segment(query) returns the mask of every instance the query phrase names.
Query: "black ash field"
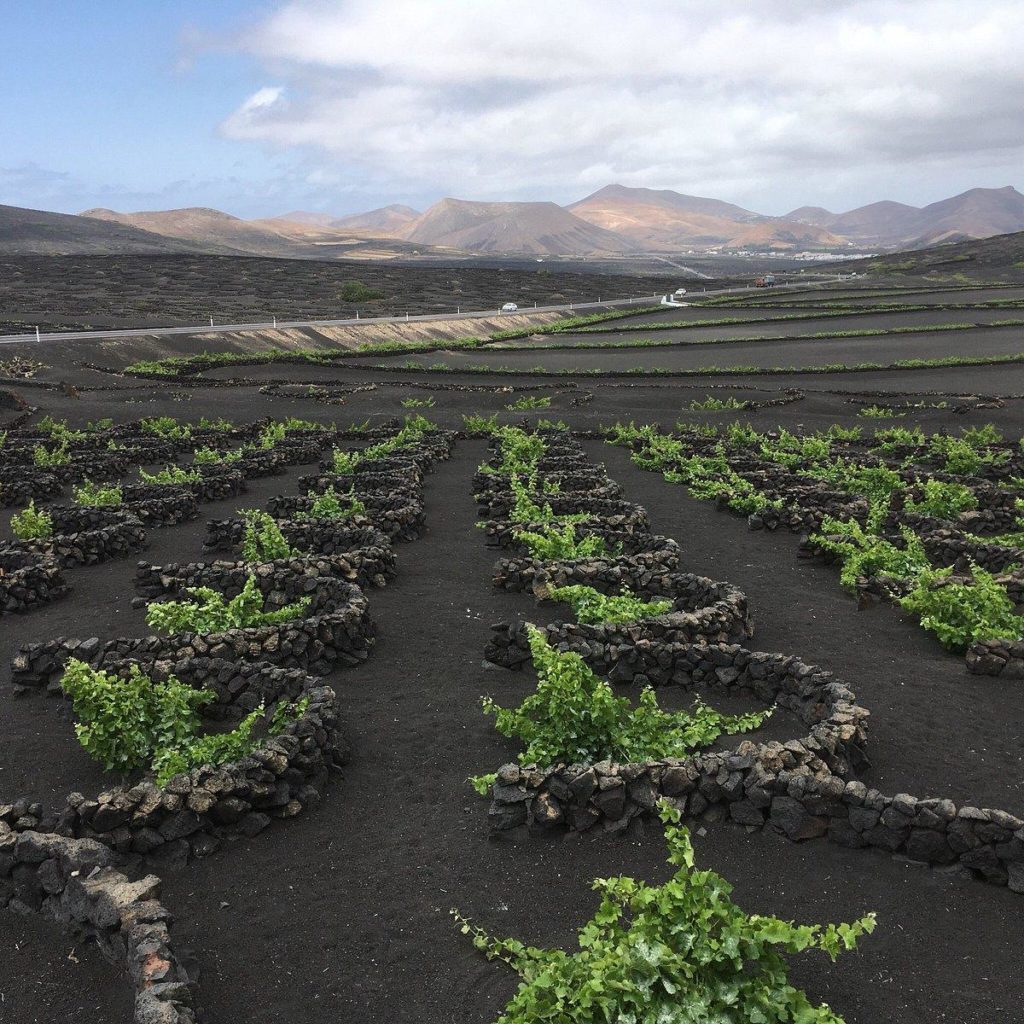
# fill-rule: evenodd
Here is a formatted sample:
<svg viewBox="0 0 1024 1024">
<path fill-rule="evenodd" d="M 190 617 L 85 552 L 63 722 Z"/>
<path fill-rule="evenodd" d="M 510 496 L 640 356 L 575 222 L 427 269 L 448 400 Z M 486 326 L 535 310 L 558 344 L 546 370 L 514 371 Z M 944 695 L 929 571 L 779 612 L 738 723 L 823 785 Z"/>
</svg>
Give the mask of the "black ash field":
<svg viewBox="0 0 1024 1024">
<path fill-rule="evenodd" d="M 222 821 L 202 846 L 208 812 L 198 811 L 193 831 L 167 832 L 152 848 L 123 832 L 110 839 L 130 876 L 161 875 L 175 949 L 191 979 L 200 1022 L 483 1023 L 496 1019 L 516 988 L 516 976 L 477 953 L 448 916 L 453 905 L 495 934 L 568 949 L 598 904 L 591 880 L 623 873 L 657 883 L 669 876 L 660 824 L 640 812 L 626 829 L 489 832 L 488 805 L 465 781 L 516 759 L 520 746 L 498 735 L 479 707 L 481 694 L 512 707 L 534 690 L 534 673 L 508 671 L 482 661 L 492 622 L 563 622 L 566 608 L 492 587 L 493 563 L 509 553 L 486 545 L 473 496 L 473 475 L 490 454 L 474 416 L 534 429 L 541 420 L 579 433 L 582 452 L 648 512 L 651 532 L 679 542 L 679 571 L 730 582 L 746 594 L 755 627 L 744 648 L 790 655 L 834 673 L 868 711 L 866 757 L 848 776 L 881 795 L 947 799 L 958 809 L 994 808 L 993 838 L 929 865 L 919 846 L 884 842 L 828 841 L 828 813 L 796 828 L 766 809 L 754 825 L 717 792 L 689 819 L 698 865 L 725 875 L 744 909 L 802 921 L 841 921 L 877 912 L 878 928 L 834 964 L 820 952 L 794 956 L 792 981 L 852 1024 L 884 1021 L 977 1024 L 1016 1019 L 1024 990 L 1019 968 L 1024 802 L 1024 691 L 1019 678 L 972 673 L 897 603 L 842 590 L 836 566 L 800 550 L 800 529 L 751 530 L 746 519 L 638 467 L 628 447 L 607 445 L 599 432 L 617 422 L 652 425 L 699 447 L 737 421 L 771 437 L 860 428 L 862 439 L 892 428 L 958 437 L 989 424 L 1004 438 L 983 448 L 994 464 L 1015 466 L 1024 429 L 1024 274 L 1009 272 L 998 283 L 899 279 L 746 295 L 625 318 L 535 325 L 517 336 L 456 347 L 439 337 L 413 351 L 358 351 L 315 332 L 283 344 L 268 334 L 250 363 L 237 339 L 223 365 L 158 364 L 161 357 L 219 351 L 212 337 L 1 347 L 0 489 L 45 472 L 30 451 L 60 448 L 61 433 L 40 434 L 40 425 L 63 420 L 72 432 L 109 417 L 102 446 L 72 434 L 68 451 L 106 458 L 124 444 L 133 457 L 105 474 L 126 487 L 171 461 L 187 467 L 198 444 L 240 447 L 260 432 L 179 436 L 164 421 L 171 453 L 139 446 L 141 418 L 253 424 L 264 419 L 378 428 L 375 438 L 299 429 L 320 451 L 271 475 L 245 474 L 244 493 L 198 502 L 198 516 L 176 525 L 147 527 L 144 550 L 62 570 L 71 591 L 52 602 L 0 618 L 0 901 L 16 908 L 0 910 L 0 1019 L 7 1023 L 130 1020 L 132 984 L 87 945 L 33 916 L 27 870 L 11 882 L 5 827 L 29 831 L 29 803 L 57 813 L 73 791 L 91 798 L 122 783 L 88 756 L 76 738 L 70 702 L 35 691 L 16 693 L 10 665 L 21 647 L 67 637 L 140 638 L 153 633 L 134 598 L 137 559 L 160 566 L 230 557 L 204 550 L 208 523 L 298 493 L 333 447 L 359 449 L 391 436 L 405 417 L 419 415 L 458 435 L 422 479 L 425 524 L 417 541 L 393 541 L 398 573 L 383 587 L 365 586 L 378 637 L 366 661 L 326 674 L 352 753 L 345 766 L 254 835 L 236 837 Z M 107 277 L 136 281 L 152 313 L 97 288 L 98 259 L 2 261 L 23 282 L 0 301 L 0 324 L 142 326 L 196 318 L 206 303 L 186 256 L 111 262 Z M 397 267 L 381 311 L 446 308 L 452 294 L 485 308 L 508 296 L 557 302 L 588 297 L 597 281 L 502 275 L 441 289 Z M 336 279 L 311 292 L 308 263 L 284 268 L 276 291 L 257 292 L 253 277 L 288 261 L 227 260 L 210 286 L 230 300 L 230 319 L 275 306 L 281 315 L 335 313 Z M 807 725 L 784 710 L 748 738 L 758 743 L 804 737 Z M 949 477 L 988 495 L 1018 485 L 977 469 Z M 75 459 L 53 493 L 36 498 L 38 507 L 72 500 Z M 20 497 L 5 502 L 0 541 L 14 543 L 8 518 L 26 505 Z M 684 687 L 664 687 L 658 696 L 670 710 L 689 703 Z M 619 283 L 622 294 L 661 286 L 647 278 Z"/>
</svg>

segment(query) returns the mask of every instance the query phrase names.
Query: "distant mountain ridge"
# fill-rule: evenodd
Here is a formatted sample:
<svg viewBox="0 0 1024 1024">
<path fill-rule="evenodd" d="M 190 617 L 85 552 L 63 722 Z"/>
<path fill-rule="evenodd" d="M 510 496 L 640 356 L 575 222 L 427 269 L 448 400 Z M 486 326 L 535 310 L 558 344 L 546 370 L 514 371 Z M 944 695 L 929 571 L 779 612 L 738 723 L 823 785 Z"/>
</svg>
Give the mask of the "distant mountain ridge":
<svg viewBox="0 0 1024 1024">
<path fill-rule="evenodd" d="M 265 219 L 245 220 L 211 208 L 129 212 L 97 208 L 71 215 L 0 206 L 0 253 L 167 253 L 180 252 L 301 258 L 380 258 L 437 253 L 552 256 L 622 255 L 717 250 L 833 251 L 910 249 L 1024 231 L 1024 196 L 1012 186 L 976 189 L 921 207 L 885 200 L 838 213 L 816 206 L 802 206 L 781 217 L 767 216 L 724 201 L 663 190 L 611 184 L 565 207 L 551 202 L 482 202 L 446 197 L 422 212 L 400 203 L 345 216 L 298 210 Z"/>
</svg>

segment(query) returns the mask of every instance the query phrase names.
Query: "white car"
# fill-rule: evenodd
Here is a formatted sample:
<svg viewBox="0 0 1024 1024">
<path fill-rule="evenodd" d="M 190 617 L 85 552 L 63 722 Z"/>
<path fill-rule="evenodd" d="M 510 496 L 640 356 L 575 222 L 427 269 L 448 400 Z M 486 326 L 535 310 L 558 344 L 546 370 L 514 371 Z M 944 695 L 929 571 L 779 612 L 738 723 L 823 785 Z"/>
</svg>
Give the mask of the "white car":
<svg viewBox="0 0 1024 1024">
<path fill-rule="evenodd" d="M 508 313 L 514 312 L 518 311 L 518 304 L 511 302 L 506 302 L 501 308 L 501 312 Z"/>
</svg>

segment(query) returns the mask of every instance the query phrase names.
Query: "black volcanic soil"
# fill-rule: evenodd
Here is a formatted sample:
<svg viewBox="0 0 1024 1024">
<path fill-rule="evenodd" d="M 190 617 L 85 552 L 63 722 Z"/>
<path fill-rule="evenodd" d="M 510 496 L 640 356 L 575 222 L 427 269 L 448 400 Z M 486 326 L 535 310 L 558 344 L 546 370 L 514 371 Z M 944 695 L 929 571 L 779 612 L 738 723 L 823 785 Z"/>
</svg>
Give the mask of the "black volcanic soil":
<svg viewBox="0 0 1024 1024">
<path fill-rule="evenodd" d="M 497 934 L 566 947 L 596 905 L 590 879 L 622 872 L 657 881 L 667 876 L 660 830 L 652 825 L 630 838 L 493 841 L 486 836 L 486 805 L 464 784 L 467 775 L 492 769 L 515 752 L 479 710 L 481 693 L 512 703 L 529 691 L 531 676 L 481 667 L 488 624 L 518 615 L 549 616 L 525 598 L 492 592 L 489 575 L 495 556 L 474 526 L 469 480 L 484 451 L 482 442 L 458 442 L 453 459 L 426 478 L 427 535 L 398 547 L 399 577 L 391 586 L 368 592 L 380 642 L 365 666 L 331 676 L 353 744 L 354 758 L 317 810 L 165 876 L 164 900 L 175 917 L 177 942 L 195 955 L 205 1024 L 487 1024 L 514 989 L 515 978 L 477 955 L 447 915 L 454 905 Z M 835 670 L 870 710 L 868 782 L 886 791 L 945 796 L 1019 813 L 1024 807 L 1024 688 L 973 676 L 893 607 L 861 612 L 840 589 L 835 569 L 795 558 L 796 536 L 748 532 L 745 523 L 632 466 L 624 451 L 588 441 L 589 450 L 650 514 L 654 529 L 680 541 L 687 569 L 734 582 L 748 593 L 757 625 L 753 648 L 784 651 Z M 521 393 L 552 395 L 551 408 L 534 413 L 587 429 L 622 420 L 727 423 L 740 417 L 760 428 L 819 429 L 836 422 L 872 429 L 919 424 L 928 431 L 994 423 L 1012 437 L 1024 432 L 1022 402 L 959 414 L 951 408 L 913 410 L 904 420 L 863 420 L 850 400 L 877 388 L 898 397 L 918 392 L 1024 394 L 1024 369 L 1016 366 L 673 380 L 559 378 L 387 373 L 359 367 L 268 366 L 214 371 L 210 376 L 379 385 L 338 405 L 261 394 L 256 385 L 214 387 L 135 381 L 77 369 L 88 349 L 44 346 L 48 379 L 81 381 L 79 397 L 29 384 L 14 387 L 45 412 L 77 424 L 100 417 L 294 416 L 343 423 L 403 414 L 402 398 L 434 396 L 433 420 L 458 428 L 463 413 L 500 411 L 505 423 L 524 417 L 502 409 Z M 800 844 L 726 825 L 695 826 L 698 864 L 724 873 L 747 909 L 808 921 L 840 920 L 877 910 L 879 929 L 833 966 L 823 957 L 795 958 L 794 979 L 854 1024 L 992 1024 L 1017 1020 L 1024 987 L 1019 966 L 1021 896 L 878 854 L 816 842 Z M 17 643 L 63 635 L 128 635 L 145 630 L 141 612 L 130 608 L 135 557 L 69 573 L 75 591 L 64 600 L 24 616 L 0 619 L 0 803 L 27 792 L 53 806 L 71 789 L 92 793 L 106 781 L 77 748 L 66 706 L 37 694 L 15 699 L 6 685 L 9 653 Z M 0 913 L 0 1019 L 6 1024 L 85 1018 L 98 1024 L 128 1019 L 127 985 L 91 948 L 81 949 L 49 924 Z M 155 562 L 199 558 L 205 521 L 295 490 L 302 468 L 251 483 L 245 497 L 202 506 L 200 521 L 150 533 L 151 547 L 139 557 Z M 780 396 L 786 387 L 804 388 L 805 397 L 791 405 L 751 412 L 690 412 L 687 405 L 710 394 L 762 400 Z M 981 331 L 929 336 L 959 352 L 973 352 Z M 483 386 L 479 392 L 428 391 L 429 383 Z M 831 361 L 843 358 L 839 340 L 818 343 Z M 776 736 L 793 726 L 781 717 L 766 727 Z M 632 352 L 658 366 L 666 353 Z"/>
<path fill-rule="evenodd" d="M 593 273 L 583 267 L 553 274 L 540 265 L 507 269 L 424 264 L 397 266 L 383 262 L 302 260 L 184 255 L 180 256 L 0 257 L 0 333 L 24 333 L 37 324 L 45 331 L 62 329 L 107 329 L 205 324 L 212 315 L 217 323 L 268 322 L 275 314 L 280 319 L 330 319 L 362 316 L 377 316 L 489 309 L 512 300 L 523 306 L 657 294 L 675 287 L 678 272 L 667 267 L 667 274 Z M 356 280 L 385 293 L 378 301 L 345 302 L 340 296 L 343 284 Z"/>
</svg>

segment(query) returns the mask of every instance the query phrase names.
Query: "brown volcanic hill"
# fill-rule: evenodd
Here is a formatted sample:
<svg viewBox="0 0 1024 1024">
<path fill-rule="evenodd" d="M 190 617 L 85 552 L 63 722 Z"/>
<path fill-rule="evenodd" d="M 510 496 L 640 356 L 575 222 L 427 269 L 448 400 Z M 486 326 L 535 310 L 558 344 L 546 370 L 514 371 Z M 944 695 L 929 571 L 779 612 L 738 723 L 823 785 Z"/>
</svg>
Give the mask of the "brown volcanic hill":
<svg viewBox="0 0 1024 1024">
<path fill-rule="evenodd" d="M 211 246 L 226 248 L 238 253 L 286 257 L 296 255 L 294 240 L 284 237 L 275 229 L 238 218 L 214 209 L 204 208 L 186 208 L 177 210 L 124 213 L 103 209 L 87 210 L 80 216 L 119 223 L 169 237 L 181 239 L 198 244 L 209 252 Z"/>
<path fill-rule="evenodd" d="M 686 245 L 777 248 L 836 246 L 844 241 L 817 226 L 784 218 L 767 218 L 738 206 L 717 200 L 686 195 L 672 191 L 610 185 L 567 207 L 576 215 L 598 226 L 626 236 L 643 248 L 674 251 Z"/>
<path fill-rule="evenodd" d="M 787 218 L 822 227 L 833 233 L 864 244 L 883 246 L 919 246 L 932 245 L 948 239 L 981 238 L 1024 230 L 1024 196 L 1011 186 L 995 189 L 977 188 L 921 208 L 890 201 L 875 202 L 837 215 L 815 207 L 803 207 L 788 214 Z"/>
<path fill-rule="evenodd" d="M 0 252 L 14 255 L 82 255 L 199 253 L 212 251 L 208 248 L 182 240 L 172 239 L 127 225 L 78 216 L 0 205 Z M 214 255 L 233 251 L 213 250 Z"/>
<path fill-rule="evenodd" d="M 400 237 L 401 231 L 422 215 L 412 207 L 401 204 L 392 204 L 387 206 L 358 214 L 333 219 L 328 223 L 334 228 L 359 230 L 364 233 L 381 232 L 390 237 Z"/>
<path fill-rule="evenodd" d="M 408 226 L 401 236 L 410 241 L 477 252 L 495 253 L 588 255 L 599 253 L 617 253 L 634 250 L 635 246 L 626 238 L 592 225 L 552 202 L 476 202 L 446 198 L 435 204 Z"/>
<path fill-rule="evenodd" d="M 788 220 L 772 218 L 760 221 L 743 227 L 724 244 L 726 248 L 786 249 L 843 248 L 846 244 L 846 240 L 822 228 Z"/>
</svg>

